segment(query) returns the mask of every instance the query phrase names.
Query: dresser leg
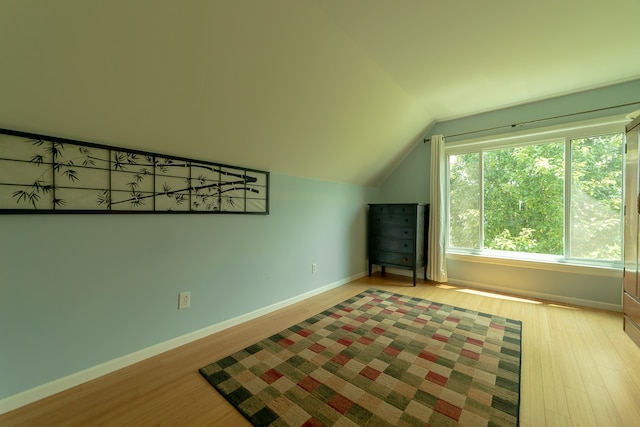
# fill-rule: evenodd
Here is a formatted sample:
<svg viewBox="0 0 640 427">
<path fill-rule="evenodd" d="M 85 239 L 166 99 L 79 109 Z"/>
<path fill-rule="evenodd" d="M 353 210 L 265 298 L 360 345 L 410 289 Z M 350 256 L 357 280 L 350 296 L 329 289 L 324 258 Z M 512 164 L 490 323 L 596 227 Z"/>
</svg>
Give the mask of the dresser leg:
<svg viewBox="0 0 640 427">
<path fill-rule="evenodd" d="M 413 287 L 417 286 L 416 285 L 416 270 L 414 267 L 413 272 Z"/>
</svg>

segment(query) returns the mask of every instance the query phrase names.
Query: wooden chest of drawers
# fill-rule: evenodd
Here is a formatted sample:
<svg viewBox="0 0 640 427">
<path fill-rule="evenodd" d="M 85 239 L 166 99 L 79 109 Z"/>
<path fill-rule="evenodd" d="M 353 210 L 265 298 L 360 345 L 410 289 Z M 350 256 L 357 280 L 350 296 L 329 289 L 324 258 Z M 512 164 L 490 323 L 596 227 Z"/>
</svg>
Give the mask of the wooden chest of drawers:
<svg viewBox="0 0 640 427">
<path fill-rule="evenodd" d="M 370 204 L 368 214 L 368 241 L 369 277 L 372 272 L 372 265 L 381 265 L 383 274 L 386 266 L 402 269 L 408 269 L 413 271 L 413 285 L 416 285 L 416 273 L 418 269 L 426 266 L 426 253 L 425 246 L 428 227 L 429 205 L 419 204 Z M 424 277 L 426 281 L 426 267 Z"/>
</svg>

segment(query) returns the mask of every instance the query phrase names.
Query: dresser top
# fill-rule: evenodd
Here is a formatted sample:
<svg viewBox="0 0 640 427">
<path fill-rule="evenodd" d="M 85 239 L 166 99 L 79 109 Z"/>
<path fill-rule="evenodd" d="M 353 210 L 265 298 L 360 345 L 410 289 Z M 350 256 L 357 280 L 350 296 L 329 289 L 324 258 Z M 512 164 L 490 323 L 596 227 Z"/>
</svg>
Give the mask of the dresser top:
<svg viewBox="0 0 640 427">
<path fill-rule="evenodd" d="M 379 203 L 375 204 L 368 204 L 368 206 L 424 206 L 427 204 L 421 203 Z"/>
</svg>

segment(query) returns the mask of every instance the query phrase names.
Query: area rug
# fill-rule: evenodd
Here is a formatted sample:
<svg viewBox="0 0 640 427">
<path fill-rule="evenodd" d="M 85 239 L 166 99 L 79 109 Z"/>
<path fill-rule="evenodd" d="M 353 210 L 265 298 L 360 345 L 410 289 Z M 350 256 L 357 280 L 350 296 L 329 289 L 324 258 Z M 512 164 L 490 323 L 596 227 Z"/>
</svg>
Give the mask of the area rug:
<svg viewBox="0 0 640 427">
<path fill-rule="evenodd" d="M 200 369 L 200 373 L 255 426 L 512 426 L 518 426 L 520 383 L 521 322 L 422 299 L 374 289 L 369 289 L 319 314 L 231 355 Z"/>
</svg>

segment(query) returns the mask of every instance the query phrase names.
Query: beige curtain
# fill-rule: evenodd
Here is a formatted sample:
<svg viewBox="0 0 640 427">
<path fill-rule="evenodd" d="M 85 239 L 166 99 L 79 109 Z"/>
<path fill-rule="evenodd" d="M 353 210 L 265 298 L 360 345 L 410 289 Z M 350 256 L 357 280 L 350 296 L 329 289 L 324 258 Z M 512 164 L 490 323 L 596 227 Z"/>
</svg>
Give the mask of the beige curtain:
<svg viewBox="0 0 640 427">
<path fill-rule="evenodd" d="M 430 192 L 431 196 L 430 205 L 430 216 L 428 240 L 428 256 L 427 275 L 428 279 L 439 282 L 447 282 L 447 273 L 445 251 L 446 211 L 445 185 L 446 183 L 446 169 L 444 149 L 444 135 L 435 135 L 430 137 L 431 149 L 431 169 Z"/>
</svg>

